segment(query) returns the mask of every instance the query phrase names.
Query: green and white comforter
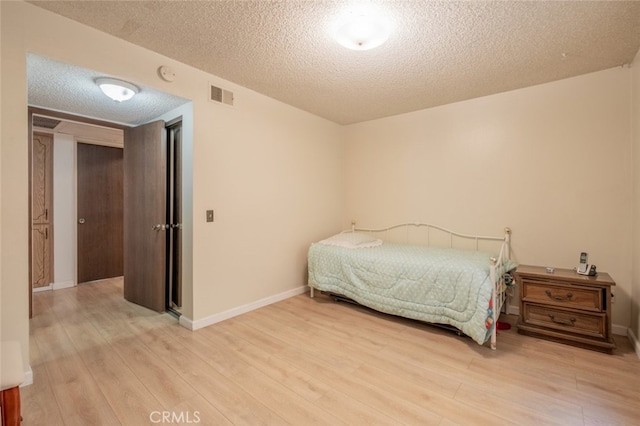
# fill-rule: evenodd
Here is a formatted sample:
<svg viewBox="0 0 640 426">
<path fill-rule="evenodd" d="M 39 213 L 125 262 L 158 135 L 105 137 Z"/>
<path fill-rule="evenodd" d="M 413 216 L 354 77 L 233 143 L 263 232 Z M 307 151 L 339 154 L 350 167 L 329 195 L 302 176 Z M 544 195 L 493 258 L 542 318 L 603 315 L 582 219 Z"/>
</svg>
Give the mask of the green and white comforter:
<svg viewBox="0 0 640 426">
<path fill-rule="evenodd" d="M 442 248 L 385 243 L 376 247 L 358 248 L 348 248 L 316 243 L 311 245 L 308 255 L 309 275 L 309 285 L 316 289 L 346 296 L 361 304 L 382 312 L 427 322 L 452 325 L 481 344 L 487 340 L 492 330 L 492 285 L 490 275 L 490 259 L 493 255 L 489 253 Z M 499 268 L 498 274 L 509 271 L 513 266 L 509 264 Z"/>
</svg>

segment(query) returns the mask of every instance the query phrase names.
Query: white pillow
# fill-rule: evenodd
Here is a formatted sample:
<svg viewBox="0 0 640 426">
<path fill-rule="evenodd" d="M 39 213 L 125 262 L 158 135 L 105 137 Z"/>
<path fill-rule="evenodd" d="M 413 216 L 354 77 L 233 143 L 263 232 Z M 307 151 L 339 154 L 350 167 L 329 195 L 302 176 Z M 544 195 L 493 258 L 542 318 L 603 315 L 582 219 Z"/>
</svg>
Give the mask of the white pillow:
<svg viewBox="0 0 640 426">
<path fill-rule="evenodd" d="M 364 248 L 380 246 L 383 242 L 379 239 L 377 239 L 367 234 L 352 232 L 344 232 L 318 242 L 321 244 L 336 246 L 347 248 Z"/>
</svg>

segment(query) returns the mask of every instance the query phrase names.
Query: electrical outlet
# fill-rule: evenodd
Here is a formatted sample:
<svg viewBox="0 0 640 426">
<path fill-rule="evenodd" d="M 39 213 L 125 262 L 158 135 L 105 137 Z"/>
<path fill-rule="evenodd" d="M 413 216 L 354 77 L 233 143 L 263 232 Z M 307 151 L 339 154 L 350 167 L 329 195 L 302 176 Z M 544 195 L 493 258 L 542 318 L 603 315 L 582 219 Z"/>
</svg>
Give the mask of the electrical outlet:
<svg viewBox="0 0 640 426">
<path fill-rule="evenodd" d="M 214 210 L 207 210 L 206 213 L 206 222 L 214 222 Z"/>
<path fill-rule="evenodd" d="M 614 304 L 615 302 L 615 294 L 612 293 L 611 296 L 611 304 Z"/>
</svg>

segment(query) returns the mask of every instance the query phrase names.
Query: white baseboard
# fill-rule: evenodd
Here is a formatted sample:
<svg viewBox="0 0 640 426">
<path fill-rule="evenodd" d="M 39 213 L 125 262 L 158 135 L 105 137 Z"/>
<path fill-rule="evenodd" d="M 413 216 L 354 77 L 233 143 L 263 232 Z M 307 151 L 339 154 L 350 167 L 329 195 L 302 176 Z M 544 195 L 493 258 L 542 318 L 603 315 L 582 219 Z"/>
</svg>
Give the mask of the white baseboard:
<svg viewBox="0 0 640 426">
<path fill-rule="evenodd" d="M 69 280 L 71 281 L 67 281 L 59 283 L 53 283 L 52 285 L 52 289 L 54 290 L 58 290 L 73 287 L 75 286 L 75 284 L 73 280 Z"/>
<path fill-rule="evenodd" d="M 631 344 L 634 348 L 636 354 L 640 359 L 640 341 L 639 341 L 637 336 L 636 336 L 631 328 L 628 328 L 627 335 Z"/>
<path fill-rule="evenodd" d="M 507 304 L 506 309 L 506 313 L 510 315 L 514 315 L 519 316 L 520 314 L 520 310 L 519 306 L 515 305 L 511 305 Z"/>
<path fill-rule="evenodd" d="M 612 333 L 616 335 L 624 336 L 628 336 L 628 327 L 614 324 L 612 324 Z"/>
<path fill-rule="evenodd" d="M 32 288 L 32 292 L 37 292 L 48 291 L 53 289 L 53 285 L 51 284 L 49 284 L 49 285 L 41 287 Z"/>
<path fill-rule="evenodd" d="M 52 283 L 46 286 L 34 288 L 32 290 L 35 294 L 35 292 L 39 292 L 53 290 L 58 290 L 68 288 L 76 286 L 75 285 L 74 281 L 70 280 L 72 281 L 67 281 L 59 283 Z"/>
<path fill-rule="evenodd" d="M 24 380 L 20 387 L 23 387 L 28 386 L 33 384 L 34 377 L 33 372 L 33 371 L 29 365 L 27 370 L 24 373 Z"/>
<path fill-rule="evenodd" d="M 188 329 L 192 331 L 194 330 L 193 325 L 193 320 L 192 320 L 184 315 L 181 315 L 179 318 L 179 324 L 183 327 Z"/>
<path fill-rule="evenodd" d="M 306 285 L 281 293 L 244 305 L 194 321 L 182 315 L 179 320 L 180 325 L 190 330 L 194 331 L 234 317 L 289 298 L 303 293 L 309 290 Z"/>
</svg>

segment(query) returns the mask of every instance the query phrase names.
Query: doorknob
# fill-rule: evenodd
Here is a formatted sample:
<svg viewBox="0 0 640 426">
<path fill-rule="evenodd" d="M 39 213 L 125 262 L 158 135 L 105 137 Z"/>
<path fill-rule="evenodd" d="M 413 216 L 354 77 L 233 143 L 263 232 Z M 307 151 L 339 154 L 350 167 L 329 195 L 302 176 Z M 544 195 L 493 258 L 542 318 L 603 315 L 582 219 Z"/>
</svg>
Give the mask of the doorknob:
<svg viewBox="0 0 640 426">
<path fill-rule="evenodd" d="M 167 229 L 167 225 L 165 224 L 157 224 L 152 227 L 152 229 L 155 231 L 165 231 Z"/>
<path fill-rule="evenodd" d="M 83 218 L 79 218 L 78 221 L 79 224 L 83 224 L 85 223 L 85 219 Z"/>
</svg>

